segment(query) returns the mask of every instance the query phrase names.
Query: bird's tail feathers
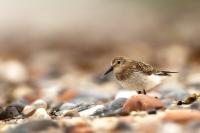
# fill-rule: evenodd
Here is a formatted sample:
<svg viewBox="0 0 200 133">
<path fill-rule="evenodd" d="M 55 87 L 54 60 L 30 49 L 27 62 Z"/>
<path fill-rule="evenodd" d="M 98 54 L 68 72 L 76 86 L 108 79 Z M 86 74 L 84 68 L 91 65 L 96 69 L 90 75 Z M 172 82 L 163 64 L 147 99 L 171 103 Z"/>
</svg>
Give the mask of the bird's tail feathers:
<svg viewBox="0 0 200 133">
<path fill-rule="evenodd" d="M 160 71 L 156 73 L 156 75 L 165 76 L 171 76 L 171 73 L 180 73 L 178 72 L 166 71 Z"/>
</svg>

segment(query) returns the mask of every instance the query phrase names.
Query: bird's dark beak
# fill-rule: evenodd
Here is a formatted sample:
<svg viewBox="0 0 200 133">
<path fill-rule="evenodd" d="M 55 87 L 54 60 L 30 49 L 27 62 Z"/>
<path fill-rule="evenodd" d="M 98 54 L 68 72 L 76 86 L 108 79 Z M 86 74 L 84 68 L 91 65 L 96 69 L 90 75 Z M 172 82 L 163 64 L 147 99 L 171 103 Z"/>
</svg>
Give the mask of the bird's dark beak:
<svg viewBox="0 0 200 133">
<path fill-rule="evenodd" d="M 104 77 L 105 76 L 111 72 L 113 71 L 113 66 L 112 66 L 104 73 Z"/>
</svg>

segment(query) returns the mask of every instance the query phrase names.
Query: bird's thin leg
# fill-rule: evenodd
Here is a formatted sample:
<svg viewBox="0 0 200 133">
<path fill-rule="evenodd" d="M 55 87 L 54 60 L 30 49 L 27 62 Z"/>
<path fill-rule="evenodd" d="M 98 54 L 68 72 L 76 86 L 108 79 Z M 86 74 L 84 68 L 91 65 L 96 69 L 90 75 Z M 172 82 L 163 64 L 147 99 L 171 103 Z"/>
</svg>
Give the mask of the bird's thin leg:
<svg viewBox="0 0 200 133">
<path fill-rule="evenodd" d="M 143 94 L 146 95 L 146 92 L 144 88 L 143 90 Z"/>
<path fill-rule="evenodd" d="M 137 91 L 138 94 L 142 94 L 142 91 Z"/>
</svg>

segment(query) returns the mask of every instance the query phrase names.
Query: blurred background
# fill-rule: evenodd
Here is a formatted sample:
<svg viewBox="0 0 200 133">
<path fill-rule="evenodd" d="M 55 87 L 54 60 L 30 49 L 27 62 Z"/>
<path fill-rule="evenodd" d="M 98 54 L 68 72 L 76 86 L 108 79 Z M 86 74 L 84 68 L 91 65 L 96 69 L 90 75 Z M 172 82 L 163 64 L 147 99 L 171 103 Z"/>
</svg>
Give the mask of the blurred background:
<svg viewBox="0 0 200 133">
<path fill-rule="evenodd" d="M 185 82 L 198 84 L 200 81 L 200 35 L 200 1 L 176 0 L 122 0 L 66 0 L 51 0 L 47 1 L 43 0 L 0 0 L 0 73 L 1 81 L 7 81 L 15 83 L 23 83 L 29 81 L 36 81 L 47 77 L 54 78 L 61 77 L 66 74 L 72 76 L 75 72 L 79 75 L 93 75 L 97 77 L 103 73 L 109 65 L 113 57 L 118 56 L 126 56 L 133 59 L 143 61 L 151 64 L 161 69 L 176 71 L 180 71 L 180 79 Z"/>
</svg>

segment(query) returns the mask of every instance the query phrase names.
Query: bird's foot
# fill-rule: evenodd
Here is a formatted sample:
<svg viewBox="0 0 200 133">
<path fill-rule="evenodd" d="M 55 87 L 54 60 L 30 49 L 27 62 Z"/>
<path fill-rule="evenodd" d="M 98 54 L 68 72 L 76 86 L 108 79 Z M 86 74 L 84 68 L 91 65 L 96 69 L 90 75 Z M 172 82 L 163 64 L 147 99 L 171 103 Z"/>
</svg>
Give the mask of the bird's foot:
<svg viewBox="0 0 200 133">
<path fill-rule="evenodd" d="M 143 94 L 146 95 L 146 92 L 144 88 L 143 90 Z"/>
<path fill-rule="evenodd" d="M 144 88 L 142 91 L 137 91 L 138 94 L 142 94 L 146 95 L 146 92 Z"/>
</svg>

